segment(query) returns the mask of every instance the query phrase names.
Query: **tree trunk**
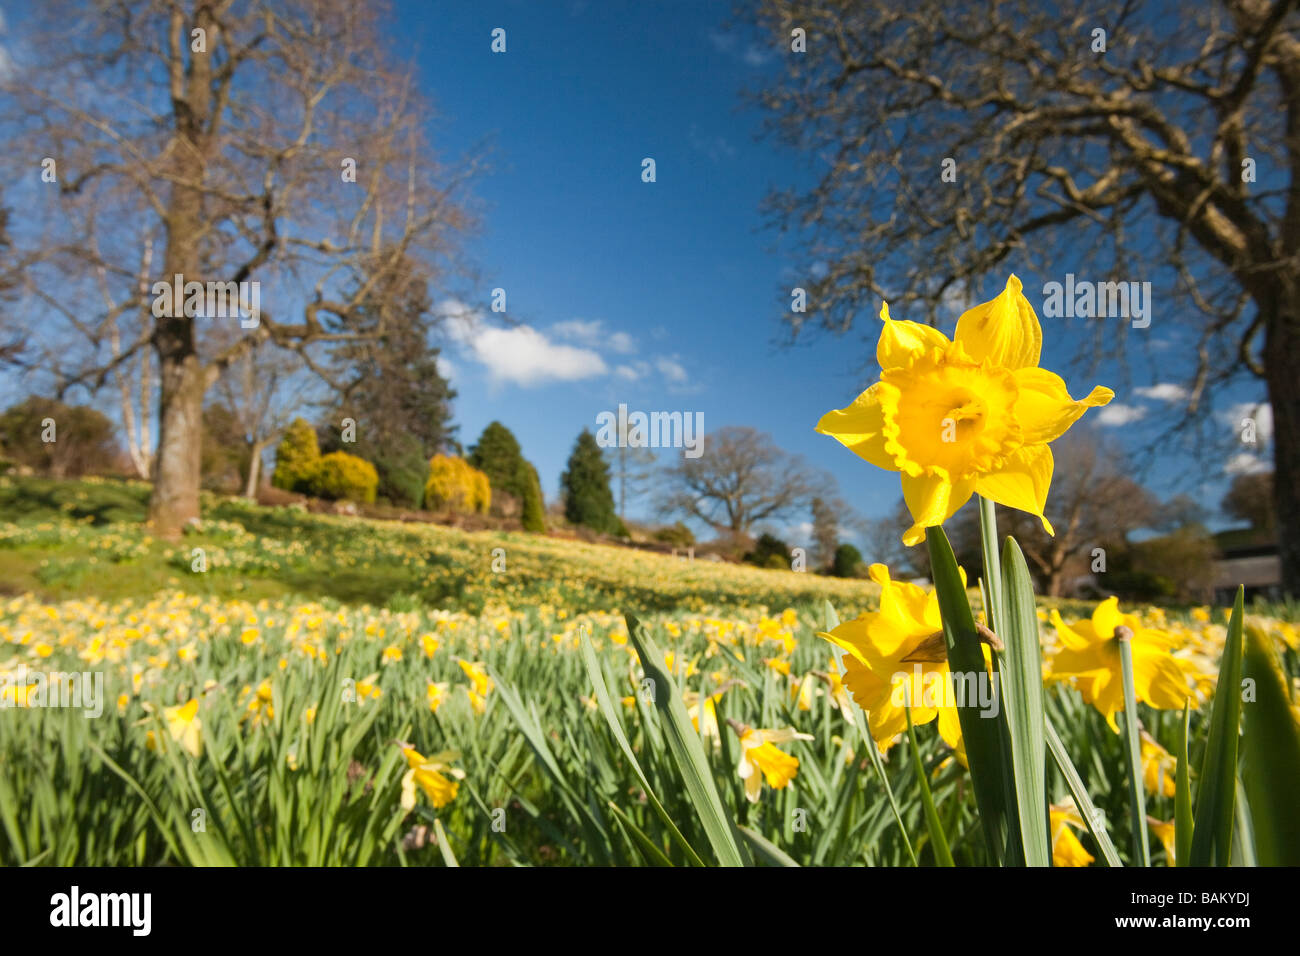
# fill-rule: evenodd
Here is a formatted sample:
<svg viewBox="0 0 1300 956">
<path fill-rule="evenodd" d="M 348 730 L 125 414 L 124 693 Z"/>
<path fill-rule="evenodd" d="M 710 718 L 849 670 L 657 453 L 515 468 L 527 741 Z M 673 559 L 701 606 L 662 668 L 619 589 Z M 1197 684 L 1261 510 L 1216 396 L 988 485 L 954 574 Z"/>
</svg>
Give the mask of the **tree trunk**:
<svg viewBox="0 0 1300 956">
<path fill-rule="evenodd" d="M 209 381 L 197 352 L 193 316 L 185 316 L 182 287 L 190 281 L 201 281 L 199 238 L 205 218 L 203 189 L 210 141 L 206 131 L 211 109 L 211 60 L 207 50 L 191 52 L 188 71 L 183 72 L 183 55 L 178 41 L 183 25 L 179 8 L 172 9 L 172 87 L 175 134 L 169 148 L 173 176 L 166 217 L 166 245 L 161 279 L 181 283 L 169 314 L 156 316 L 153 342 L 159 357 L 160 389 L 160 429 L 148 519 L 156 536 L 176 541 L 187 523 L 199 517 L 203 400 Z M 198 4 L 194 25 L 210 34 L 214 25 L 209 4 Z"/>
<path fill-rule="evenodd" d="M 245 490 L 245 497 L 249 499 L 255 499 L 260 477 L 263 444 L 255 441 L 252 445 L 252 454 L 250 460 L 247 480 Z"/>
<path fill-rule="evenodd" d="M 161 376 L 159 445 L 154 465 L 153 490 L 149 510 L 149 520 L 155 535 L 166 540 L 178 539 L 186 523 L 199 518 L 199 500 L 203 397 L 206 389 L 206 376 L 192 347 L 187 354 L 174 350 L 166 351 L 159 346 Z"/>
<path fill-rule="evenodd" d="M 1289 596 L 1300 596 L 1300 302 L 1296 297 L 1300 279 L 1281 283 L 1284 289 L 1271 304 L 1272 312 L 1267 323 L 1264 362 L 1273 420 L 1274 488 L 1277 523 L 1276 533 L 1281 563 L 1282 589 Z"/>
</svg>

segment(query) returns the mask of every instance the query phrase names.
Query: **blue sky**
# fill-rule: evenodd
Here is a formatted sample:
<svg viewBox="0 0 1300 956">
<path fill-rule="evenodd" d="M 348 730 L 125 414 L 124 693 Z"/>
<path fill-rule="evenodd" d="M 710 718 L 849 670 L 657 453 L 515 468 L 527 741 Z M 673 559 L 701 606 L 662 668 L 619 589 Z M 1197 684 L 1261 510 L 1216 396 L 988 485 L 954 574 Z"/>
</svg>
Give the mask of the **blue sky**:
<svg viewBox="0 0 1300 956">
<path fill-rule="evenodd" d="M 575 0 L 479 0 L 461 3 L 397 0 L 392 20 L 394 53 L 414 66 L 416 80 L 437 111 L 428 137 L 444 163 L 482 154 L 487 167 L 467 188 L 481 225 L 464 250 L 480 275 L 434 291 L 441 308 L 469 319 L 448 321 L 443 342 L 462 442 L 469 445 L 494 418 L 514 430 L 551 498 L 578 432 L 623 402 L 632 410 L 702 413 L 706 431 L 727 425 L 752 425 L 837 478 L 843 497 L 863 516 L 883 516 L 899 499 L 898 477 L 873 468 L 812 428 L 825 411 L 847 405 L 875 376 L 871 363 L 879 302 L 865 304 L 855 329 L 842 338 L 815 336 L 788 348 L 781 319 L 802 266 L 761 223 L 760 202 L 771 188 L 811 183 L 813 160 L 759 137 L 763 116 L 741 98 L 778 75 L 785 49 L 765 48 L 726 30 L 731 2 L 594 3 Z M 1045 328 L 1043 365 L 1062 372 L 1076 397 L 1100 383 L 1116 388 L 1116 403 L 1087 419 L 1131 448 L 1144 448 L 1182 397 L 1188 327 L 1157 307 L 1150 329 L 1136 333 L 1127 370 L 1106 364 L 1087 376 L 1070 365 L 1082 350 L 1081 333 L 1043 314 L 1042 283 L 1064 277 L 1025 274 L 1012 262 Z M 1213 508 L 1226 483 L 1216 458 L 1206 474 L 1193 451 L 1171 447 L 1146 478 L 1157 492 L 1189 491 Z M 1215 423 L 1228 436 L 1263 387 L 1245 383 L 1224 393 Z M 1260 459 L 1239 448 L 1232 469 L 1260 468 Z M 507 296 L 504 317 L 488 311 L 496 288 Z M 1006 277 L 990 278 L 979 299 L 995 296 Z M 505 29 L 506 53 L 490 49 L 495 28 Z M 654 159 L 656 182 L 641 181 L 645 158 Z M 15 396 L 24 386 L 0 376 L 0 389 Z M 957 309 L 943 328 L 951 335 Z"/>
<path fill-rule="evenodd" d="M 702 411 L 707 430 L 730 424 L 754 425 L 836 477 L 847 501 L 866 516 L 886 513 L 899 498 L 898 478 L 873 469 L 812 428 L 824 411 L 847 404 L 869 381 L 861 367 L 871 352 L 859 331 L 782 348 L 781 309 L 787 309 L 796 263 L 778 250 L 776 234 L 761 229 L 759 202 L 770 187 L 809 181 L 805 159 L 757 137 L 763 117 L 740 97 L 773 73 L 781 52 L 756 46 L 725 32 L 726 4 L 660 3 L 650 5 L 508 2 L 433 4 L 414 2 L 397 6 L 402 42 L 418 59 L 421 80 L 441 114 L 432 139 L 451 158 L 471 144 L 488 144 L 491 169 L 472 186 L 482 206 L 482 229 L 469 251 L 484 273 L 467 306 L 485 308 L 493 287 L 505 288 L 509 321 L 527 325 L 473 348 L 448 347 L 462 439 L 469 444 L 489 421 L 498 418 L 514 430 L 551 496 L 576 433 L 622 401 L 632 409 Z M 1100 371 L 1094 380 L 1066 373 L 1072 392 L 1081 395 L 1100 382 L 1117 387 L 1116 405 L 1096 423 L 1128 443 L 1141 444 L 1177 394 L 1159 374 L 1169 366 L 1158 341 L 1149 358 L 1134 363 L 1126 388 Z M 1044 366 L 1065 370 L 1079 343 L 1041 314 L 1041 280 L 1025 275 L 1025 287 L 1045 326 Z M 1187 470 L 1171 453 L 1149 479 L 1159 491 Z M 1259 399 L 1263 390 L 1248 385 L 1225 395 L 1224 426 L 1236 415 L 1227 405 Z M 1223 485 L 1198 481 L 1186 489 L 1214 505 Z M 506 53 L 491 53 L 491 30 L 506 30 Z M 641 182 L 643 158 L 655 159 L 657 182 Z M 877 303 L 858 322 L 873 333 Z M 992 279 L 982 299 L 1000 291 Z"/>
</svg>

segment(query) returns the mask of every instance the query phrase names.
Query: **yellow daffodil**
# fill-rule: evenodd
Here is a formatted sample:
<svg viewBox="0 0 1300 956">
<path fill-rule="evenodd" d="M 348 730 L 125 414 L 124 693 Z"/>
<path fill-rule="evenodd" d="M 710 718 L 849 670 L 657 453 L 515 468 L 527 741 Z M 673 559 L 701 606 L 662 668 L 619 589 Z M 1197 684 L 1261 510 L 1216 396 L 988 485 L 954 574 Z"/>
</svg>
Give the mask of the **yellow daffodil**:
<svg viewBox="0 0 1300 956">
<path fill-rule="evenodd" d="M 436 809 L 445 806 L 456 797 L 459 785 L 457 781 L 465 778 L 465 771 L 449 766 L 452 761 L 459 759 L 459 753 L 453 750 L 444 751 L 427 758 L 408 745 L 403 745 L 402 752 L 408 763 L 408 769 L 402 779 L 401 807 L 408 812 L 414 808 L 417 797 L 417 787 L 422 790 Z M 449 779 L 443 774 L 447 774 L 456 779 Z"/>
<path fill-rule="evenodd" d="M 164 707 L 163 712 L 164 720 L 170 737 L 196 758 L 202 754 L 202 722 L 198 715 L 199 699 L 191 699 L 183 705 Z M 157 750 L 157 741 L 152 730 L 146 734 L 146 746 L 151 750 Z"/>
<path fill-rule="evenodd" d="M 1140 756 L 1143 769 L 1144 786 L 1147 793 L 1173 797 L 1176 792 L 1177 759 L 1170 754 L 1153 738 L 1146 731 L 1142 731 L 1140 737 Z"/>
<path fill-rule="evenodd" d="M 245 687 L 241 693 L 241 697 L 248 697 L 245 716 L 241 720 L 251 718 L 253 726 L 269 723 L 274 717 L 273 695 L 271 682 L 270 678 L 265 678 L 257 687 L 255 691 Z"/>
<path fill-rule="evenodd" d="M 683 691 L 683 701 L 695 729 L 704 741 L 717 748 L 721 742 L 715 704 L 727 689 L 723 687 L 705 699 L 701 709 L 700 694 L 695 691 Z"/>
<path fill-rule="evenodd" d="M 1067 805 L 1050 805 L 1049 810 L 1049 823 L 1052 839 L 1053 865 L 1059 867 L 1085 867 L 1092 863 L 1095 858 L 1086 850 L 1071 829 L 1084 830 L 1085 825 L 1076 807 L 1072 803 Z"/>
<path fill-rule="evenodd" d="M 403 656 L 401 648 L 394 645 L 386 646 L 381 655 L 381 664 L 385 665 L 400 662 Z"/>
<path fill-rule="evenodd" d="M 892 581 L 885 565 L 873 564 L 868 571 L 871 578 L 881 586 L 880 609 L 842 623 L 829 633 L 818 634 L 847 651 L 843 659 L 845 671 L 843 683 L 867 715 L 870 730 L 882 753 L 891 746 L 897 736 L 906 730 L 908 706 L 915 726 L 938 720 L 939 733 L 946 743 L 961 753 L 961 733 L 936 594 L 909 583 Z"/>
<path fill-rule="evenodd" d="M 448 686 L 446 682 L 440 683 L 436 683 L 431 681 L 427 683 L 427 701 L 430 711 L 436 713 L 442 701 Z"/>
<path fill-rule="evenodd" d="M 1098 605 L 1090 618 L 1067 625 L 1054 608 L 1050 615 L 1062 648 L 1050 659 L 1050 673 L 1053 680 L 1072 680 L 1085 701 L 1102 713 L 1113 731 L 1120 732 L 1115 716 L 1124 706 L 1121 657 L 1117 628 L 1126 627 L 1131 633 L 1135 699 L 1156 709 L 1181 709 L 1193 690 L 1182 670 L 1170 653 L 1180 643 L 1178 638 L 1143 625 L 1137 615 L 1120 613 L 1117 598 L 1111 597 Z"/>
<path fill-rule="evenodd" d="M 460 660 L 458 664 L 467 677 L 472 681 L 474 693 L 481 697 L 485 697 L 493 687 L 493 683 L 487 673 L 485 666 L 481 663 L 477 663 Z"/>
<path fill-rule="evenodd" d="M 355 703 L 363 707 L 367 699 L 372 699 L 376 700 L 382 696 L 382 690 L 376 682 L 377 673 L 373 673 L 355 683 Z"/>
<path fill-rule="evenodd" d="M 1174 821 L 1160 821 L 1148 814 L 1147 819 L 1148 827 L 1161 843 L 1166 855 L 1167 865 L 1171 867 L 1176 866 L 1176 829 Z"/>
<path fill-rule="evenodd" d="M 882 377 L 846 408 L 826 413 L 816 427 L 872 464 L 901 474 L 903 496 L 914 522 L 902 538 L 910 546 L 924 539 L 924 528 L 943 524 L 974 494 L 1037 516 L 1052 534 L 1044 511 L 1054 463 L 1048 443 L 1060 437 L 1088 408 L 1106 405 L 1114 396 L 1109 388 L 1097 387 L 1083 400 L 1072 400 L 1061 377 L 1039 367 L 1042 333 L 1034 310 L 1021 292 L 1021 281 L 1012 274 L 1000 296 L 966 311 L 958 320 L 953 341 L 929 325 L 891 319 L 887 303 L 882 306 L 883 327 L 876 350 Z"/>
<path fill-rule="evenodd" d="M 813 740 L 812 735 L 797 732 L 793 728 L 765 730 L 752 728 L 736 721 L 728 721 L 739 737 L 743 749 L 737 771 L 744 782 L 745 797 L 751 802 L 758 802 L 763 780 L 773 789 L 783 789 L 794 779 L 799 763 L 797 758 L 778 749 L 774 744 L 787 743 L 794 740 Z"/>
</svg>

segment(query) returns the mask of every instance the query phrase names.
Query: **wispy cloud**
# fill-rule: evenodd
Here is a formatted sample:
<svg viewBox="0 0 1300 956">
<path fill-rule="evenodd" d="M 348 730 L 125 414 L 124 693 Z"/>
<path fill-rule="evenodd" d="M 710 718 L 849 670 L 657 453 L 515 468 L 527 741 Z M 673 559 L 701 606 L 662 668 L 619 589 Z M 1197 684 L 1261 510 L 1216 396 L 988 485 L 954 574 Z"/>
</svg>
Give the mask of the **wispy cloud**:
<svg viewBox="0 0 1300 956">
<path fill-rule="evenodd" d="M 1236 454 L 1225 463 L 1224 470 L 1228 475 L 1256 474 L 1271 471 L 1271 465 L 1265 458 L 1252 453 L 1243 451 Z"/>
<path fill-rule="evenodd" d="M 630 354 L 636 350 L 636 340 L 626 332 L 614 330 L 607 330 L 602 320 L 591 320 L 574 319 L 557 323 L 548 330 L 559 338 L 594 348 L 604 348 L 618 354 Z"/>
<path fill-rule="evenodd" d="M 1184 386 L 1174 383 L 1158 383 L 1154 385 L 1135 389 L 1137 395 L 1144 398 L 1173 403 L 1186 401 L 1190 395 L 1189 390 Z"/>
<path fill-rule="evenodd" d="M 1130 424 L 1143 418 L 1147 411 L 1142 407 L 1113 402 L 1100 410 L 1095 421 L 1100 427 L 1118 427 Z"/>
<path fill-rule="evenodd" d="M 1233 431 L 1240 435 L 1246 428 L 1245 422 L 1253 420 L 1256 443 L 1266 443 L 1272 440 L 1274 427 L 1273 414 L 1270 403 L 1258 403 L 1244 402 L 1232 405 L 1222 414 L 1222 418 Z"/>
<path fill-rule="evenodd" d="M 499 327 L 488 324 L 482 312 L 455 300 L 449 300 L 439 305 L 439 312 L 446 317 L 451 336 L 469 356 L 485 367 L 493 383 L 530 387 L 555 382 L 577 381 L 602 376 L 609 370 L 599 354 L 591 349 L 556 343 L 538 330 L 526 325 Z"/>
<path fill-rule="evenodd" d="M 716 134 L 702 134 L 694 123 L 688 128 L 688 141 L 691 147 L 709 158 L 712 162 L 717 163 L 733 159 L 737 154 L 736 148 L 723 136 Z"/>
<path fill-rule="evenodd" d="M 711 31 L 708 36 L 710 42 L 717 51 L 749 66 L 757 68 L 765 65 L 772 60 L 775 54 L 772 50 L 749 41 L 742 42 L 737 36 L 717 31 Z"/>
</svg>

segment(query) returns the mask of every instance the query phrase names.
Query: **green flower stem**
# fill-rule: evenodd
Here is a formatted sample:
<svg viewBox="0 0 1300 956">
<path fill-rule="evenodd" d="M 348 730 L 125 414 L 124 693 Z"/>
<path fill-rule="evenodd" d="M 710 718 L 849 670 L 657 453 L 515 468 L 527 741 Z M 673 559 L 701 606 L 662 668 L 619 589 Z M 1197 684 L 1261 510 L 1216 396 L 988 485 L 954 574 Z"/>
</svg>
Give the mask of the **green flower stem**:
<svg viewBox="0 0 1300 956">
<path fill-rule="evenodd" d="M 934 804 L 932 793 L 925 772 L 910 712 L 910 705 L 905 704 L 905 710 L 912 765 L 918 783 L 923 805 L 924 813 L 936 860 L 940 866 L 951 867 L 955 865 L 950 849 Z"/>
<path fill-rule="evenodd" d="M 978 496 L 980 512 L 981 541 L 984 570 L 983 578 L 985 595 L 988 605 L 985 610 L 988 625 L 999 637 L 1003 634 L 1005 627 L 1000 551 L 998 545 L 995 506 L 991 500 Z"/>
<path fill-rule="evenodd" d="M 1121 657 L 1125 706 L 1123 715 L 1125 732 L 1127 739 L 1128 770 L 1133 836 L 1143 867 L 1150 867 L 1150 859 L 1141 760 L 1131 642 L 1133 634 L 1127 627 L 1121 626 L 1115 630 L 1115 637 L 1119 644 Z"/>
</svg>

